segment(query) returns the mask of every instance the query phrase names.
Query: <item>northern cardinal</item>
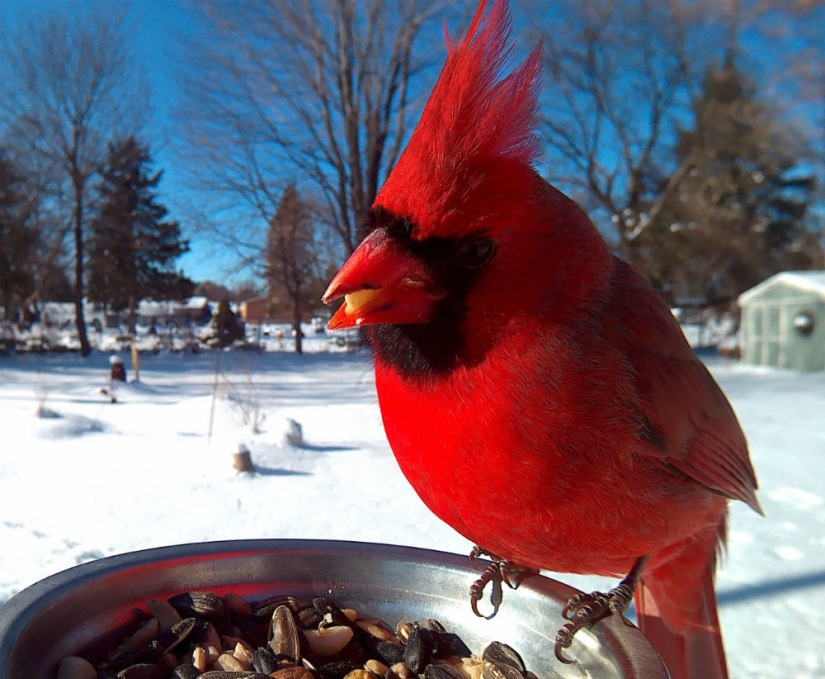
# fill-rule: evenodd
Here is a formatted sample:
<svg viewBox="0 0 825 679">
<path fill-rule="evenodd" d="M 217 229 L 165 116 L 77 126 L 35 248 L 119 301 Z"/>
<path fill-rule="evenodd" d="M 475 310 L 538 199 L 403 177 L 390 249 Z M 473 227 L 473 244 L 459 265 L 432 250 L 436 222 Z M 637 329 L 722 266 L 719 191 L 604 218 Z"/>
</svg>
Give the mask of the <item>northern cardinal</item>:
<svg viewBox="0 0 825 679">
<path fill-rule="evenodd" d="M 543 180 L 534 167 L 539 151 L 536 116 L 541 64 L 539 48 L 504 78 L 513 45 L 507 0 L 482 1 L 463 41 L 448 44 L 448 58 L 408 145 L 380 191 L 362 231 L 362 242 L 330 283 L 324 302 L 345 298 L 328 327 L 360 327 L 373 350 L 379 404 L 388 440 L 404 474 L 430 510 L 507 567 L 616 576 L 630 573 L 624 590 L 636 589 L 640 626 L 662 656 L 674 679 L 704 679 L 727 676 L 713 584 L 717 550 L 724 544 L 728 499 L 739 499 L 761 512 L 755 492 L 757 485 L 744 437 L 731 406 L 703 364 L 696 357 L 665 302 L 633 268 L 614 256 L 582 208 Z M 628 602 L 608 593 L 609 609 L 619 612 Z"/>
</svg>

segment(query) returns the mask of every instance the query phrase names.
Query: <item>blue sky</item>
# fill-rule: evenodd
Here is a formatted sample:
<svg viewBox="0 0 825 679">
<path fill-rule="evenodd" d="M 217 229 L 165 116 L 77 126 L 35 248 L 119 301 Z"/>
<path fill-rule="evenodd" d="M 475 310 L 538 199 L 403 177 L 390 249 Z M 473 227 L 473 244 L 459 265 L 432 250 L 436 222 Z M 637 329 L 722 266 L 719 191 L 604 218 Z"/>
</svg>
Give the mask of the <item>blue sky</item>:
<svg viewBox="0 0 825 679">
<path fill-rule="evenodd" d="M 226 251 L 214 246 L 212 239 L 187 218 L 188 187 L 184 183 L 171 148 L 176 133 L 172 114 L 183 72 L 181 68 L 181 41 L 203 35 L 203 28 L 194 12 L 186 8 L 188 3 L 175 0 L 133 0 L 127 20 L 134 26 L 135 51 L 138 60 L 146 70 L 146 76 L 151 85 L 153 113 L 146 130 L 157 166 L 164 170 L 162 189 L 166 205 L 186 227 L 192 250 L 178 260 L 185 273 L 195 280 L 211 280 L 230 284 L 249 275 L 234 276 L 231 270 L 233 258 Z M 95 0 L 75 0 L 87 4 Z M 60 0 L 40 0 L 44 2 L 56 2 Z"/>
</svg>

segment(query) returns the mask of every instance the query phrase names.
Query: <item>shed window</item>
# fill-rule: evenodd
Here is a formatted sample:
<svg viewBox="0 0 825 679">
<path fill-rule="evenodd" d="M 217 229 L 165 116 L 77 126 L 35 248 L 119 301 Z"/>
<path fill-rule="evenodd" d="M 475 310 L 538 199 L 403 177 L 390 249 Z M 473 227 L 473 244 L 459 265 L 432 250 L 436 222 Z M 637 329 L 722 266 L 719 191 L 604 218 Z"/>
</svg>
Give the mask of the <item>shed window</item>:
<svg viewBox="0 0 825 679">
<path fill-rule="evenodd" d="M 793 326 L 798 333 L 804 336 L 812 334 L 815 324 L 813 312 L 806 310 L 804 310 L 795 315 L 793 319 Z"/>
</svg>

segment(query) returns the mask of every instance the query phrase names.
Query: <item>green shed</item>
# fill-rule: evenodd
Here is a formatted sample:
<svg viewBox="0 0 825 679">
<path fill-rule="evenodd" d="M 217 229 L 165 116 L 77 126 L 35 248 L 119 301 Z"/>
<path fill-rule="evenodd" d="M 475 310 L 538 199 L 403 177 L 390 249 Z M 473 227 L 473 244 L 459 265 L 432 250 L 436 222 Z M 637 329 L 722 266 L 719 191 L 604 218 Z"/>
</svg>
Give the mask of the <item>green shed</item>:
<svg viewBox="0 0 825 679">
<path fill-rule="evenodd" d="M 739 296 L 738 303 L 742 311 L 742 361 L 750 364 L 774 366 L 805 371 L 825 370 L 825 271 L 780 272 Z"/>
</svg>

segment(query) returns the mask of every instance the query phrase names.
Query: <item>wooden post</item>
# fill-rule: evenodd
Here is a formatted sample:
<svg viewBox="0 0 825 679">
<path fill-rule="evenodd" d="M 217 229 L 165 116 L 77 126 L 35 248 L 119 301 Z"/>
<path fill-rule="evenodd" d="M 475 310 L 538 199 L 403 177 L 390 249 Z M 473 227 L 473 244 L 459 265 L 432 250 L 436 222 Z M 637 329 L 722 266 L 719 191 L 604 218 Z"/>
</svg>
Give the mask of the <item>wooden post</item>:
<svg viewBox="0 0 825 679">
<path fill-rule="evenodd" d="M 233 454 L 233 467 L 239 471 L 244 472 L 249 472 L 254 471 L 254 466 L 252 462 L 249 449 L 242 443 L 238 447 L 238 451 Z"/>
<path fill-rule="evenodd" d="M 137 338 L 133 337 L 131 347 L 131 358 L 134 375 L 133 381 L 139 381 L 139 353 L 136 344 L 136 339 Z"/>
</svg>

